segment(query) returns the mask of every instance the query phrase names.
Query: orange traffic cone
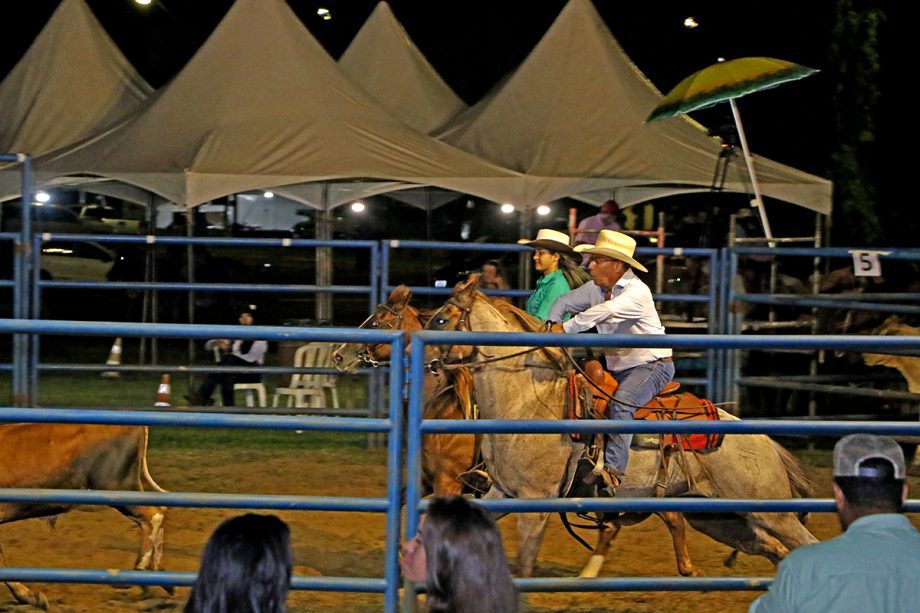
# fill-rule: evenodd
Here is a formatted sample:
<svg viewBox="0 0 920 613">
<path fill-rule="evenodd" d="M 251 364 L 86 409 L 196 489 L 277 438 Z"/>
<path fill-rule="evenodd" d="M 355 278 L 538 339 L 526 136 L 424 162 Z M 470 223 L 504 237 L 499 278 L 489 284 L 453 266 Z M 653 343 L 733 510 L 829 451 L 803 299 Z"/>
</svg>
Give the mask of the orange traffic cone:
<svg viewBox="0 0 920 613">
<path fill-rule="evenodd" d="M 108 365 L 117 366 L 121 364 L 122 346 L 122 338 L 118 336 L 115 340 L 106 363 Z M 121 374 L 117 371 L 104 371 L 101 375 L 103 378 L 108 379 L 118 378 Z"/>
<path fill-rule="evenodd" d="M 157 389 L 155 407 L 170 407 L 170 397 L 171 393 L 170 376 L 169 374 L 162 374 L 161 381 Z"/>
</svg>

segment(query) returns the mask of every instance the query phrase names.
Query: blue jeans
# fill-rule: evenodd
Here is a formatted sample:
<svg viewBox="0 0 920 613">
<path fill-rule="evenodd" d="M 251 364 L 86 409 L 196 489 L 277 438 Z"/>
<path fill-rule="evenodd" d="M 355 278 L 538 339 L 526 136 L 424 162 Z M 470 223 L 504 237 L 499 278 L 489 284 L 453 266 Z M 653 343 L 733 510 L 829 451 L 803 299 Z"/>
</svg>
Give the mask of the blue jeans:
<svg viewBox="0 0 920 613">
<path fill-rule="evenodd" d="M 632 419 L 638 407 L 643 406 L 662 390 L 667 383 L 672 380 L 675 370 L 673 362 L 669 360 L 653 362 L 624 370 L 613 374 L 619 385 L 608 406 L 609 418 L 623 420 Z M 620 475 L 625 474 L 629 450 L 633 435 L 629 434 L 612 433 L 608 435 L 605 457 L 605 465 L 614 467 Z"/>
</svg>

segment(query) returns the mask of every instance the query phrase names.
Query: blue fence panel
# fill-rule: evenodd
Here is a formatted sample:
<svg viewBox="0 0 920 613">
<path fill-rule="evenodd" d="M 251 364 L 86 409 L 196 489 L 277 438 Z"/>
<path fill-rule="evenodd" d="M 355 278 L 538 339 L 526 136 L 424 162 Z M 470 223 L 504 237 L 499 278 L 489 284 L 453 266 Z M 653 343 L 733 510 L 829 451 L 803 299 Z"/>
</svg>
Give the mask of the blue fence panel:
<svg viewBox="0 0 920 613">
<path fill-rule="evenodd" d="M 292 430 L 374 432 L 388 434 L 387 463 L 387 489 L 385 498 L 359 498 L 316 496 L 245 495 L 196 493 L 15 489 L 0 489 L 0 501 L 24 503 L 44 502 L 105 505 L 118 504 L 289 510 L 378 512 L 386 514 L 386 538 L 384 556 L 384 577 L 380 579 L 336 577 L 295 577 L 292 584 L 295 589 L 335 590 L 384 593 L 385 611 L 396 612 L 398 603 L 402 429 L 402 416 L 404 373 L 403 369 L 390 369 L 389 417 L 385 419 L 329 418 L 296 416 L 157 411 L 129 411 L 81 409 L 0 407 L 0 421 L 35 423 L 70 423 L 273 429 Z M 252 326 L 214 326 L 18 320 L 0 319 L 0 334 L 62 334 L 138 336 L 169 338 L 227 337 L 249 339 L 389 343 L 396 356 L 405 352 L 404 336 L 400 331 Z M 87 569 L 37 569 L 0 567 L 0 581 L 55 581 L 152 585 L 191 585 L 194 574 Z"/>
<path fill-rule="evenodd" d="M 875 351 L 920 349 L 920 337 L 863 337 L 786 335 L 765 337 L 715 335 L 702 336 L 682 335 L 604 335 L 600 336 L 486 332 L 449 332 L 423 331 L 412 336 L 409 376 L 410 390 L 407 441 L 406 535 L 414 534 L 425 505 L 420 499 L 422 435 L 454 432 L 477 433 L 586 433 L 609 432 L 656 433 L 711 433 L 836 436 L 859 432 L 893 435 L 920 435 L 920 422 L 864 422 L 744 421 L 627 421 L 605 420 L 576 421 L 556 420 L 479 420 L 473 421 L 425 420 L 422 413 L 425 349 L 428 345 L 547 346 L 576 347 L 580 346 L 702 348 L 731 350 L 745 348 L 795 348 L 854 349 Z M 831 512 L 835 510 L 833 501 L 813 499 L 785 500 L 664 499 L 660 498 L 567 499 L 485 500 L 479 502 L 488 510 L 498 512 L 573 512 L 627 511 L 732 512 L 793 512 L 810 511 Z M 518 586 L 526 591 L 737 590 L 765 590 L 771 580 L 763 578 L 687 579 L 664 578 L 583 580 L 542 578 L 518 580 Z M 920 500 L 910 500 L 905 508 L 908 512 L 920 512 Z"/>
</svg>

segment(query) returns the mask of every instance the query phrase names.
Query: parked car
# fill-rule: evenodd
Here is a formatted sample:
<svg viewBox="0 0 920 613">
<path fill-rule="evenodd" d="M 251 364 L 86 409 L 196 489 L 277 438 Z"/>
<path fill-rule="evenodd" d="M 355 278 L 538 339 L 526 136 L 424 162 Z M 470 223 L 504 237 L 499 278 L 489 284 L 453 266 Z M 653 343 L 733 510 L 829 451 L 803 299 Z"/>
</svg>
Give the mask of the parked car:
<svg viewBox="0 0 920 613">
<path fill-rule="evenodd" d="M 35 233 L 86 233 L 109 234 L 114 232 L 112 227 L 98 220 L 88 218 L 82 219 L 72 211 L 57 205 L 42 204 L 32 206 L 32 228 Z M 3 203 L 0 231 L 7 232 L 20 232 L 22 225 L 22 205 L 18 202 Z"/>
<path fill-rule="evenodd" d="M 129 218 L 125 217 L 114 208 L 108 205 L 96 204 L 91 204 L 82 206 L 79 216 L 80 220 L 85 223 L 92 222 L 100 222 L 111 228 L 113 232 L 120 233 L 137 234 L 141 224 L 143 211 L 140 211 L 140 216 L 133 218 Z"/>
<path fill-rule="evenodd" d="M 40 275 L 45 280 L 106 281 L 116 259 L 115 253 L 97 242 L 76 242 L 51 240 L 42 244 L 40 260 Z"/>
</svg>

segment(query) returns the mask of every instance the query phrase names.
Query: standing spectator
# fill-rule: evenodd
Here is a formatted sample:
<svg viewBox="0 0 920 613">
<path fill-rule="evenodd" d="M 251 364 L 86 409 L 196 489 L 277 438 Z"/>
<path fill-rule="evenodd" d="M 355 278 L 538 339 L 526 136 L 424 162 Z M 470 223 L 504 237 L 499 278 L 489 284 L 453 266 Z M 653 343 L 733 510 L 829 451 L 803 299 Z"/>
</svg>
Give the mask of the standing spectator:
<svg viewBox="0 0 920 613">
<path fill-rule="evenodd" d="M 203 552 L 198 575 L 185 608 L 185 613 L 285 613 L 292 570 L 292 555 L 289 528 L 281 519 L 271 515 L 246 514 L 224 521 L 211 535 Z"/>
<path fill-rule="evenodd" d="M 902 449 L 889 437 L 854 433 L 841 439 L 834 448 L 834 496 L 844 534 L 828 541 L 797 549 L 780 564 L 776 578 L 768 593 L 756 600 L 750 607 L 751 613 L 768 613 L 776 611 L 839 612 L 884 612 L 897 613 L 918 609 L 920 597 L 920 533 L 900 511 L 909 491 L 905 480 L 905 462 Z"/>
<path fill-rule="evenodd" d="M 543 275 L 537 281 L 536 289 L 528 299 L 526 309 L 529 314 L 545 321 L 553 304 L 559 296 L 582 285 L 591 279 L 590 275 L 579 266 L 580 256 L 568 245 L 568 237 L 565 233 L 550 229 L 540 229 L 535 240 L 520 239 L 517 243 L 527 245 L 535 250 L 533 258 L 535 270 Z"/>
<path fill-rule="evenodd" d="M 213 403 L 211 397 L 216 387 L 220 386 L 223 406 L 234 406 L 234 384 L 239 383 L 255 383 L 261 381 L 261 376 L 257 373 L 238 373 L 225 372 L 208 374 L 201 386 L 195 392 L 185 395 L 185 399 L 193 406 L 209 406 Z M 267 341 L 261 340 L 245 340 L 211 339 L 205 345 L 205 350 L 210 351 L 217 349 L 230 352 L 220 358 L 220 365 L 234 367 L 244 366 L 249 367 L 263 364 L 265 354 L 267 350 Z M 239 317 L 240 325 L 252 325 L 254 318 L 251 310 L 242 312 Z"/>
<path fill-rule="evenodd" d="M 505 279 L 499 262 L 493 259 L 488 261 L 483 264 L 480 285 L 481 289 L 491 289 L 506 290 L 511 288 Z M 500 296 L 497 298 L 510 302 L 509 296 Z"/>
<path fill-rule="evenodd" d="M 618 204 L 615 200 L 611 199 L 602 204 L 598 213 L 594 215 L 584 218 L 578 225 L 577 231 L 573 245 L 590 244 L 594 244 L 600 231 L 605 229 L 618 231 L 622 229 L 619 217 L 620 213 L 620 208 Z"/>
<path fill-rule="evenodd" d="M 515 613 L 518 609 L 516 589 L 513 585 L 499 530 L 492 519 L 477 505 L 460 496 L 444 498 L 434 498 L 429 504 L 427 512 L 415 536 L 404 545 L 401 564 L 406 580 L 426 584 L 427 612 L 477 613 L 481 611 L 492 613 Z"/>
</svg>

